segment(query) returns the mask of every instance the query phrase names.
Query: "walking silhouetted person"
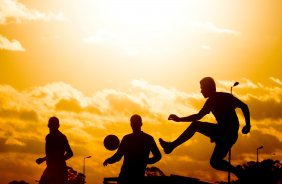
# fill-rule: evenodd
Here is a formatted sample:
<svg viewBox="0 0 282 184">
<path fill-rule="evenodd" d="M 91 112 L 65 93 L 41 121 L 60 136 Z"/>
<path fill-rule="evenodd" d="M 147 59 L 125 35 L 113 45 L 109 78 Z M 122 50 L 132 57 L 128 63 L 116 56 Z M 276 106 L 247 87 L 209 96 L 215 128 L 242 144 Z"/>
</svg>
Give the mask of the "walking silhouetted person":
<svg viewBox="0 0 282 184">
<path fill-rule="evenodd" d="M 159 150 L 153 137 L 141 131 L 142 121 L 141 117 L 138 115 L 133 115 L 130 119 L 131 126 L 133 133 L 124 136 L 118 149 L 116 153 L 111 157 L 105 160 L 103 164 L 105 166 L 118 162 L 124 155 L 124 159 L 118 179 L 118 184 L 139 184 L 143 183 L 146 168 L 147 164 L 153 164 L 161 159 L 161 155 Z M 153 156 L 149 157 L 150 151 Z"/>
<path fill-rule="evenodd" d="M 58 117 L 51 117 L 49 120 L 48 125 L 50 133 L 46 136 L 45 152 L 46 156 L 42 158 L 38 158 L 36 161 L 37 164 L 41 164 L 42 162 L 46 161 L 47 165 L 47 167 L 43 173 L 43 174 L 40 179 L 39 184 L 67 184 L 67 171 L 66 160 L 72 157 L 73 153 L 69 144 L 66 136 L 58 130 L 59 126 L 60 126 Z"/>
<path fill-rule="evenodd" d="M 172 142 L 167 142 L 160 138 L 159 141 L 165 152 L 167 154 L 171 153 L 175 148 L 188 140 L 197 132 L 198 132 L 210 138 L 211 142 L 215 142 L 215 147 L 212 155 L 210 159 L 210 163 L 213 168 L 218 170 L 225 171 L 229 170 L 239 178 L 240 178 L 241 174 L 234 166 L 230 165 L 228 161 L 224 160 L 224 159 L 228 152 L 238 139 L 239 121 L 235 109 L 239 108 L 242 110 L 245 120 L 246 125 L 242 128 L 242 133 L 246 134 L 250 132 L 251 125 L 250 124 L 250 115 L 249 110 L 247 105 L 229 93 L 220 92 L 216 92 L 216 86 L 213 78 L 209 77 L 205 77 L 200 81 L 201 91 L 202 95 L 207 99 L 204 105 L 200 111 L 196 114 L 191 115 L 186 117 L 178 117 L 177 115 L 171 114 L 168 119 L 178 122 L 192 122 L 188 127 L 177 139 Z M 215 117 L 218 124 L 207 122 L 197 121 L 211 112 Z"/>
</svg>

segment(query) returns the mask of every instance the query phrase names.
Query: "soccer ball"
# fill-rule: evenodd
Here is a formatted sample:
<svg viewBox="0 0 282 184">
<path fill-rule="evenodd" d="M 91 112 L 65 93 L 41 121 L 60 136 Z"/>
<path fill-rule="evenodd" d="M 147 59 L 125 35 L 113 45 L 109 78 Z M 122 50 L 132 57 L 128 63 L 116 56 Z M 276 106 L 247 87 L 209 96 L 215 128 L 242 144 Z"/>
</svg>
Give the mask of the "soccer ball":
<svg viewBox="0 0 282 184">
<path fill-rule="evenodd" d="M 109 150 L 111 151 L 116 150 L 119 146 L 120 142 L 118 137 L 115 135 L 109 135 L 105 137 L 104 142 L 104 147 Z"/>
</svg>

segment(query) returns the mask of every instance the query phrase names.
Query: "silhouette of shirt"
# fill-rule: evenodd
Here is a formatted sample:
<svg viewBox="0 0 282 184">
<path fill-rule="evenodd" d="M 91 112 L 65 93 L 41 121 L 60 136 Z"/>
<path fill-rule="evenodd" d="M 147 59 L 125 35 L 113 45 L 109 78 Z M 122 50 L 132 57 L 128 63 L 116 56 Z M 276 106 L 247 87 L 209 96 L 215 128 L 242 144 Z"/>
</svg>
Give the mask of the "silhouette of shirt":
<svg viewBox="0 0 282 184">
<path fill-rule="evenodd" d="M 66 166 L 65 157 L 64 159 L 65 152 L 69 152 L 68 153 L 72 152 L 71 148 L 65 135 L 58 130 L 57 131 L 50 133 L 46 136 L 46 143 L 45 148 L 47 165 L 48 167 L 57 166 Z"/>
<path fill-rule="evenodd" d="M 228 126 L 232 126 L 232 127 L 237 129 L 238 131 L 239 126 L 239 122 L 235 110 L 239 105 L 238 104 L 242 102 L 232 95 L 228 93 L 220 92 L 216 92 L 213 96 L 209 97 L 200 112 L 200 113 L 207 114 L 211 112 L 212 112 L 216 119 L 219 125 L 224 127 Z"/>
<path fill-rule="evenodd" d="M 152 136 L 149 135 L 141 131 L 135 132 L 124 136 L 118 149 L 116 153 L 109 159 L 109 163 L 113 163 L 120 160 L 122 156 L 124 156 L 124 160 L 119 176 L 119 180 L 124 180 L 122 179 L 129 180 L 134 179 L 134 181 L 142 180 L 144 176 L 147 164 L 154 163 L 160 159 L 161 155 L 157 146 Z M 149 158 L 150 151 L 153 153 L 153 157 Z"/>
<path fill-rule="evenodd" d="M 223 136 L 228 138 L 237 139 L 239 126 L 239 122 L 235 109 L 240 106 L 242 102 L 231 94 L 229 93 L 220 92 L 216 92 L 211 96 L 209 97 L 203 107 L 200 111 L 199 113 L 206 114 L 210 113 L 211 112 L 215 117 L 219 126 L 218 127 L 218 133 L 214 138 L 213 136 L 212 141 L 216 141 L 218 137 L 219 138 Z"/>
</svg>

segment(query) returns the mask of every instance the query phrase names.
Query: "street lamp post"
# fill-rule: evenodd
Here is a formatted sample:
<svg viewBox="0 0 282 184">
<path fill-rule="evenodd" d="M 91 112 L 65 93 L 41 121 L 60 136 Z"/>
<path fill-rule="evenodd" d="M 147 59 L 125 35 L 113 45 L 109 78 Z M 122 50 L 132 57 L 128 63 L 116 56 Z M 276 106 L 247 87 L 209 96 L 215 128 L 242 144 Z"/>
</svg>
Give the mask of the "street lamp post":
<svg viewBox="0 0 282 184">
<path fill-rule="evenodd" d="M 88 157 L 84 157 L 83 160 L 83 172 L 84 178 L 83 179 L 83 183 L 85 183 L 85 176 L 86 178 L 85 173 L 85 159 L 87 158 L 91 158 L 91 156 L 86 156 Z"/>
<path fill-rule="evenodd" d="M 257 148 L 257 164 L 259 162 L 258 155 L 259 148 L 260 149 L 264 148 L 262 147 L 264 146 L 261 146 Z"/>
<path fill-rule="evenodd" d="M 232 183 L 231 182 L 231 169 L 230 171 L 231 167 L 231 147 L 228 154 L 228 161 L 230 166 L 228 172 L 228 184 Z M 239 86 L 239 82 L 235 82 L 231 87 L 230 90 L 232 95 L 233 95 L 232 92 L 233 87 L 237 86 L 238 84 Z"/>
</svg>

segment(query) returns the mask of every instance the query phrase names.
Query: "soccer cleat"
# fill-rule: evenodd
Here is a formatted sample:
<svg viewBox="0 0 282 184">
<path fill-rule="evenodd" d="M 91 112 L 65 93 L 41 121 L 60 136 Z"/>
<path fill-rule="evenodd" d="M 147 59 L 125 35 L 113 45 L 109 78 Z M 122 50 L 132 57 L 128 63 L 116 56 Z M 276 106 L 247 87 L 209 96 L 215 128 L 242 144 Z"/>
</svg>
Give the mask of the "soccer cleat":
<svg viewBox="0 0 282 184">
<path fill-rule="evenodd" d="M 160 145 L 161 145 L 163 149 L 166 154 L 169 154 L 173 151 L 174 147 L 173 147 L 171 142 L 167 142 L 165 141 L 161 138 L 159 139 Z"/>
</svg>

